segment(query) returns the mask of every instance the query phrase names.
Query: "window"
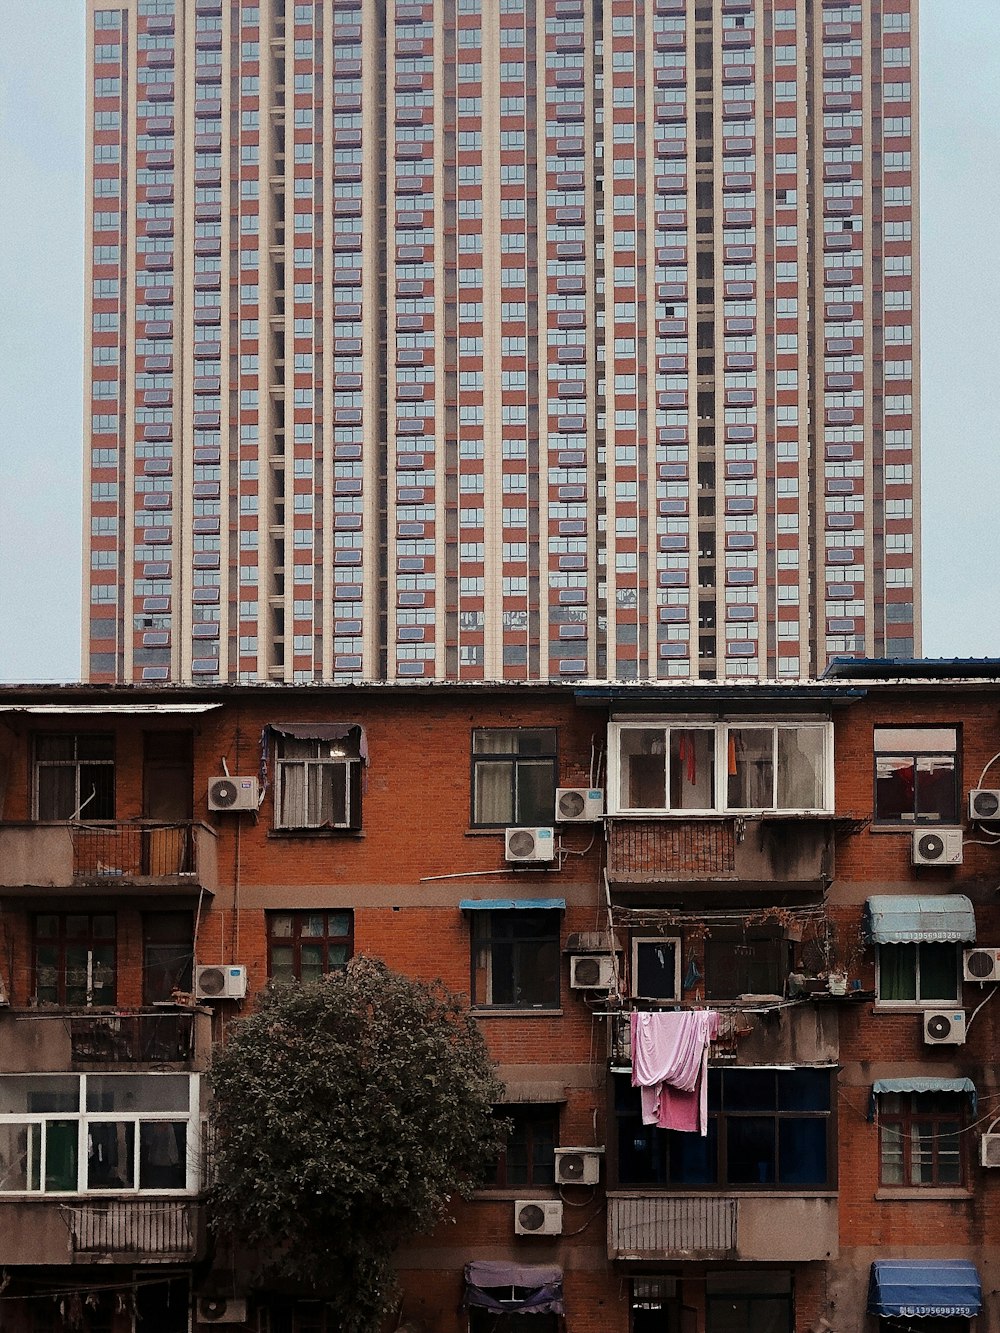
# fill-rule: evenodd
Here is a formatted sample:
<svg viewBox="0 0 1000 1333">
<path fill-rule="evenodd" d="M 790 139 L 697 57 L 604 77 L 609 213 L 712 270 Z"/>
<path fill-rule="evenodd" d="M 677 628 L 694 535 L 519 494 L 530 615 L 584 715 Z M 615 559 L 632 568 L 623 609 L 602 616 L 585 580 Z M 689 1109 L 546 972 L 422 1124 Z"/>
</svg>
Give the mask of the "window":
<svg viewBox="0 0 1000 1333">
<path fill-rule="evenodd" d="M 272 980 L 286 982 L 296 981 L 305 983 L 318 980 L 330 972 L 344 968 L 353 951 L 353 914 L 349 911 L 269 912 L 267 919 L 268 943 L 268 975 Z"/>
<path fill-rule="evenodd" d="M 36 736 L 34 748 L 34 788 L 35 818 L 44 821 L 63 821 L 75 818 L 90 820 L 114 820 L 115 814 L 114 736 L 108 734 L 49 734 Z"/>
<path fill-rule="evenodd" d="M 472 997 L 475 1006 L 532 1009 L 558 1008 L 560 997 L 559 910 L 523 908 L 510 910 L 497 909 L 477 910 L 472 916 Z"/>
<path fill-rule="evenodd" d="M 900 1093 L 880 1093 L 878 1100 L 880 1183 L 889 1186 L 960 1186 L 965 1176 L 962 1135 L 967 1123 L 968 1097 L 958 1093 Z"/>
<path fill-rule="evenodd" d="M 480 827 L 547 826 L 553 822 L 557 768 L 557 733 L 555 729 L 523 729 L 475 729 L 472 734 L 472 824 Z"/>
<path fill-rule="evenodd" d="M 958 732 L 954 727 L 894 728 L 876 726 L 874 736 L 875 758 L 875 820 L 884 822 L 957 823 L 959 811 Z"/>
<path fill-rule="evenodd" d="M 36 1002 L 72 1006 L 113 1005 L 116 1001 L 116 919 L 114 914 L 46 913 L 36 915 L 33 920 L 32 994 Z"/>
<path fill-rule="evenodd" d="M 552 1187 L 555 1183 L 554 1154 L 558 1133 L 558 1109 L 553 1105 L 518 1104 L 499 1106 L 497 1113 L 511 1122 L 511 1131 L 498 1163 L 495 1182 L 497 1188 Z"/>
<path fill-rule="evenodd" d="M 0 1193 L 68 1193 L 157 1191 L 195 1191 L 199 1181 L 194 1136 L 199 1111 L 198 1076 L 149 1074 L 31 1075 L 0 1075 L 0 1159 L 5 1165 L 0 1177 Z"/>
<path fill-rule="evenodd" d="M 955 1003 L 959 996 L 958 946 L 951 942 L 923 942 L 882 944 L 878 945 L 876 993 L 880 1002 L 925 1005 L 941 1002 Z"/>
<path fill-rule="evenodd" d="M 711 934 L 705 939 L 705 995 L 708 1000 L 730 1000 L 746 995 L 784 995 L 786 977 L 791 968 L 791 945 L 777 926 L 750 926 L 741 929 L 712 925 Z"/>
<path fill-rule="evenodd" d="M 680 725 L 613 723 L 609 746 L 612 760 L 609 788 L 613 814 L 644 811 L 667 812 L 701 812 L 767 809 L 796 810 L 824 810 L 831 807 L 833 778 L 830 773 L 831 729 L 826 723 Z"/>
<path fill-rule="evenodd" d="M 710 1069 L 708 1078 L 709 1128 L 707 1137 L 642 1125 L 640 1090 L 632 1087 L 629 1074 L 616 1076 L 616 1105 L 619 1185 L 700 1186 L 754 1188 L 824 1188 L 833 1184 L 835 1153 L 832 1147 L 831 1070 L 825 1067 L 802 1067 L 787 1071 L 770 1068 Z"/>
<path fill-rule="evenodd" d="M 357 829 L 361 827 L 361 729 L 356 727 L 344 730 L 344 735 L 327 737 L 279 734 L 275 765 L 275 827 L 287 829 Z"/>
<path fill-rule="evenodd" d="M 170 1001 L 175 991 L 190 993 L 192 989 L 192 971 L 194 944 L 192 913 L 186 911 L 145 913 L 142 918 L 143 940 L 143 1004 L 150 1005 Z"/>
<path fill-rule="evenodd" d="M 728 1273 L 711 1273 L 706 1276 L 706 1333 L 792 1333 L 794 1308 L 791 1275 L 787 1272 L 761 1271 L 745 1271 Z"/>
<path fill-rule="evenodd" d="M 632 937 L 632 952 L 631 991 L 634 999 L 676 1002 L 681 998 L 680 976 L 681 942 L 678 938 L 655 937 Z"/>
</svg>

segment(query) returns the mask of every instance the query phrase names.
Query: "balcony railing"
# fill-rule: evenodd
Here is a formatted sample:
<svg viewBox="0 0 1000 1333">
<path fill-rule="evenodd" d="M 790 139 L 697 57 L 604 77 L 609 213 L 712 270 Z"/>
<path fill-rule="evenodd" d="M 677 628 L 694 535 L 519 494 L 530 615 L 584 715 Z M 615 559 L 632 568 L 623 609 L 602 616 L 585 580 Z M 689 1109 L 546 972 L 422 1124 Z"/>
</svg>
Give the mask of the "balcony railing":
<svg viewBox="0 0 1000 1333">
<path fill-rule="evenodd" d="M 731 879 L 735 877 L 735 844 L 734 821 L 709 819 L 669 821 L 650 819 L 611 820 L 608 831 L 608 873 L 612 882 L 651 883 L 674 880 L 711 879 Z"/>
<path fill-rule="evenodd" d="M 608 1193 L 608 1257 L 613 1260 L 647 1261 L 717 1259 L 784 1262 L 805 1262 L 838 1257 L 838 1198 L 835 1190 L 808 1192 L 768 1192 L 679 1194 L 660 1189 Z"/>
<path fill-rule="evenodd" d="M 87 1256 L 141 1258 L 143 1262 L 166 1262 L 193 1258 L 196 1250 L 195 1204 L 187 1200 L 116 1200 L 91 1204 L 61 1206 L 62 1215 L 69 1232 L 71 1249 L 74 1255 Z"/>
<path fill-rule="evenodd" d="M 74 1061 L 82 1063 L 184 1063 L 192 1058 L 194 1051 L 194 1013 L 155 1013 L 151 1014 L 98 1014 L 70 1018 L 71 1055 Z"/>
<path fill-rule="evenodd" d="M 142 878 L 159 879 L 193 875 L 195 871 L 193 825 L 189 823 L 167 824 L 151 824 L 143 822 L 72 825 L 74 878 L 85 882 Z"/>
<path fill-rule="evenodd" d="M 160 890 L 167 885 L 175 892 L 215 891 L 218 871 L 215 830 L 200 822 L 131 820 L 88 823 L 0 822 L 0 889 L 91 892 L 96 886 L 106 893 L 117 888 Z"/>
</svg>

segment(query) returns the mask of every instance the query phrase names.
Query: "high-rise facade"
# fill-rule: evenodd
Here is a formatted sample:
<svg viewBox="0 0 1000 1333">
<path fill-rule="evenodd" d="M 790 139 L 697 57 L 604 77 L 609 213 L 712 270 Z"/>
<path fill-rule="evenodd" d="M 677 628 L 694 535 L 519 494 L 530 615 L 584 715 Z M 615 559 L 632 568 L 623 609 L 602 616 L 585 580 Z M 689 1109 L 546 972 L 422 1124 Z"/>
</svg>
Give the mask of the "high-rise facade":
<svg viewBox="0 0 1000 1333">
<path fill-rule="evenodd" d="M 89 242 L 85 670 L 89 680 L 794 677 L 822 670 L 830 654 L 911 655 L 919 646 L 915 0 L 259 0 L 89 0 Z"/>
</svg>

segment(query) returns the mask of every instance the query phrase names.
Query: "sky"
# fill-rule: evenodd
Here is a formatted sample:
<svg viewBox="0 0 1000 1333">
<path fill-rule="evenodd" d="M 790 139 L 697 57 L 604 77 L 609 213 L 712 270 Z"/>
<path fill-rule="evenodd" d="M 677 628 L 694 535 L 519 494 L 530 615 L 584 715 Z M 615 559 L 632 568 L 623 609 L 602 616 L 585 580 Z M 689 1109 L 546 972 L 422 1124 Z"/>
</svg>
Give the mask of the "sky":
<svg viewBox="0 0 1000 1333">
<path fill-rule="evenodd" d="M 84 127 L 84 0 L 0 0 L 0 681 L 66 681 L 80 676 Z M 1000 657 L 1000 159 L 1000 0 L 920 0 L 922 438 L 924 654 L 948 657 Z"/>
</svg>

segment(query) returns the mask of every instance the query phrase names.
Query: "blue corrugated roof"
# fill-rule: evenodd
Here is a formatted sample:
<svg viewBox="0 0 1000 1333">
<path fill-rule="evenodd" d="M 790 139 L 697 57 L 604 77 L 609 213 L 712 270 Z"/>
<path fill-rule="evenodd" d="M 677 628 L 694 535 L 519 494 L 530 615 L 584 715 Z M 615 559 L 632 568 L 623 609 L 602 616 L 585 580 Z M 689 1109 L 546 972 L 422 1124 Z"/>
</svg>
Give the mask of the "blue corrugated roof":
<svg viewBox="0 0 1000 1333">
<path fill-rule="evenodd" d="M 888 1259 L 872 1262 L 867 1312 L 880 1316 L 929 1317 L 973 1317 L 980 1312 L 982 1304 L 981 1282 L 975 1264 L 965 1260 L 938 1260 Z"/>
<path fill-rule="evenodd" d="M 918 942 L 975 942 L 976 926 L 974 910 L 968 897 L 957 894 L 943 895 L 874 895 L 867 900 L 864 921 L 866 931 L 872 941 L 879 944 Z"/>
</svg>

